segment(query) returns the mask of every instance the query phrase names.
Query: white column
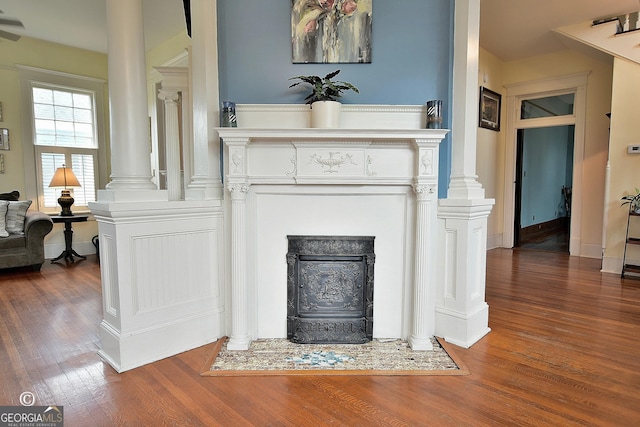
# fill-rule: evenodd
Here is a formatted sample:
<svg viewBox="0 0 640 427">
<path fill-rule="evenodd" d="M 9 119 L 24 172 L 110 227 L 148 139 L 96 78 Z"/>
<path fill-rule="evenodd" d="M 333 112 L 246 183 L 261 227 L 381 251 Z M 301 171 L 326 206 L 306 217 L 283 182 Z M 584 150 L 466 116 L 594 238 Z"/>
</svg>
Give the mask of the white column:
<svg viewBox="0 0 640 427">
<path fill-rule="evenodd" d="M 191 21 L 192 25 L 191 68 L 193 88 L 198 88 L 192 92 L 193 110 L 193 149 L 194 153 L 193 174 L 190 178 L 186 195 L 186 199 L 210 199 L 223 197 L 223 190 L 220 173 L 220 139 L 214 129 L 219 123 L 219 102 L 217 50 L 217 0 L 191 0 Z"/>
<path fill-rule="evenodd" d="M 433 308 L 433 294 L 429 286 L 429 274 L 435 276 L 431 267 L 430 257 L 434 256 L 428 249 L 429 241 L 435 230 L 429 226 L 429 205 L 435 194 L 435 187 L 431 186 L 418 185 L 414 187 L 417 198 L 416 214 L 414 284 L 413 301 L 413 332 L 409 339 L 409 344 L 413 350 L 432 350 L 433 346 L 430 339 L 433 335 L 434 329 L 434 323 Z"/>
<path fill-rule="evenodd" d="M 448 341 L 464 347 L 469 347 L 490 331 L 488 324 L 488 306 L 485 301 L 487 219 L 495 200 L 484 198 L 484 190 L 477 180 L 476 169 L 476 147 L 477 143 L 479 86 L 477 80 L 478 73 L 480 0 L 455 0 L 455 13 L 452 133 L 452 170 L 448 198 L 439 201 L 438 216 L 440 220 L 439 241 L 439 279 L 436 286 L 435 309 L 436 313 L 435 326 L 436 335 L 443 337 Z"/>
<path fill-rule="evenodd" d="M 453 87 L 452 137 L 452 161 L 451 180 L 448 192 L 448 199 L 484 199 L 484 191 L 481 184 L 477 182 L 476 167 L 476 148 L 477 140 L 479 88 L 477 80 L 478 71 L 480 0 L 455 0 L 455 15 Z"/>
<path fill-rule="evenodd" d="M 164 101 L 165 111 L 165 149 L 167 173 L 167 187 L 169 200 L 182 200 L 181 166 L 180 161 L 180 144 L 179 113 L 178 104 L 180 101 L 180 94 L 176 91 L 160 89 L 158 97 Z"/>
<path fill-rule="evenodd" d="M 247 316 L 248 303 L 247 298 L 247 285 L 246 272 L 247 268 L 246 239 L 246 195 L 249 188 L 249 184 L 235 183 L 227 185 L 231 196 L 231 312 L 231 335 L 227 346 L 228 350 L 248 350 L 251 340 L 248 333 Z"/>
<path fill-rule="evenodd" d="M 146 85 L 146 71 L 143 29 L 142 0 L 106 0 L 108 43 L 108 65 L 111 133 L 111 182 L 105 187 L 110 190 L 153 190 L 157 189 L 151 180 L 151 172 Z M 141 200 L 139 194 L 136 199 Z"/>
<path fill-rule="evenodd" d="M 186 186 L 192 174 L 193 153 L 192 134 L 191 90 L 189 85 L 190 77 L 189 68 L 185 67 L 168 67 L 158 66 L 154 68 L 162 75 L 161 89 L 167 93 L 179 93 L 180 97 L 179 102 L 175 107 L 181 107 L 180 112 L 176 109 L 176 123 L 182 122 L 182 126 L 178 126 L 177 131 L 182 130 L 182 152 L 175 153 L 171 154 L 178 159 L 178 173 L 183 172 L 178 176 L 181 182 L 180 199 L 183 199 L 186 192 Z M 165 147 L 169 144 L 169 131 L 167 131 Z M 179 139 L 175 140 L 176 147 L 179 147 Z M 172 198 L 176 196 L 170 196 L 170 200 L 179 200 Z M 182 116 L 178 117 L 181 110 Z M 175 136 L 172 138 L 180 138 Z"/>
<path fill-rule="evenodd" d="M 437 241 L 434 237 L 437 233 L 437 192 L 439 139 L 425 139 L 414 141 L 417 151 L 415 158 L 415 175 L 413 187 L 416 194 L 416 211 L 414 267 L 413 306 L 413 316 L 412 333 L 408 340 L 412 350 L 430 350 L 434 348 L 431 339 L 435 330 L 434 303 L 436 280 Z"/>
</svg>

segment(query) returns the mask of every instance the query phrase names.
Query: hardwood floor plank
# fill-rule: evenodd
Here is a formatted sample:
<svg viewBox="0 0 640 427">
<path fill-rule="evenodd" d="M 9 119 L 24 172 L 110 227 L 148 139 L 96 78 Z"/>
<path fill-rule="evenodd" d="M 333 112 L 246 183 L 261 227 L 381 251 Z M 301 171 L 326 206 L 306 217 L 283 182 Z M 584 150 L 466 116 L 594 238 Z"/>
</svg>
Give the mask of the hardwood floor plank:
<svg viewBox="0 0 640 427">
<path fill-rule="evenodd" d="M 200 377 L 203 366 L 213 349 L 213 343 L 118 375 L 97 356 L 102 310 L 100 268 L 94 257 L 69 266 L 45 263 L 40 273 L 24 269 L 0 270 L 0 405 L 16 405 L 23 390 L 35 392 L 38 405 L 64 405 L 66 426 L 174 425 L 179 426 L 422 426 L 468 426 L 503 425 L 534 426 L 624 426 L 638 424 L 640 410 L 640 282 L 600 272 L 600 261 L 541 251 L 497 249 L 488 252 L 486 298 L 490 307 L 489 324 L 493 331 L 469 349 L 455 348 L 456 354 L 471 372 L 468 376 L 396 377 L 336 376 L 254 377 Z"/>
</svg>

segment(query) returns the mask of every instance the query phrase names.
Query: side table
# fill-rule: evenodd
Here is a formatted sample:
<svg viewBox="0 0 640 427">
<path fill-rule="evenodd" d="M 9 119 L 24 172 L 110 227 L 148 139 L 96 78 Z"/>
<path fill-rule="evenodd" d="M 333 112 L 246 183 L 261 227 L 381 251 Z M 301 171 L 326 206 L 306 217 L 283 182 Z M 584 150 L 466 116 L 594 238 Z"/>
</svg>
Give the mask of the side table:
<svg viewBox="0 0 640 427">
<path fill-rule="evenodd" d="M 86 259 L 86 257 L 78 254 L 72 247 L 72 240 L 73 234 L 72 227 L 72 223 L 77 222 L 86 222 L 89 215 L 58 216 L 51 216 L 52 221 L 55 223 L 64 223 L 65 225 L 64 233 L 65 241 L 65 250 L 57 257 L 50 261 L 53 263 L 63 258 L 67 261 L 74 262 L 74 255 L 80 258 Z"/>
</svg>

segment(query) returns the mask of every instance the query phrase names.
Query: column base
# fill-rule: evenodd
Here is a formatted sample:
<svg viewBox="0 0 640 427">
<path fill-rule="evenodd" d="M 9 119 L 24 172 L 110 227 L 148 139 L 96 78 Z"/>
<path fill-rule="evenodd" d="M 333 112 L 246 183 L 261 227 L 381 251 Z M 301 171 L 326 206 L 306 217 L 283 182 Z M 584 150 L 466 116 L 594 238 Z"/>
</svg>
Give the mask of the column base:
<svg viewBox="0 0 640 427">
<path fill-rule="evenodd" d="M 478 309 L 470 313 L 463 313 L 441 307 L 436 307 L 436 335 L 444 338 L 448 342 L 466 348 L 470 347 L 490 332 L 491 330 L 488 326 L 488 314 L 489 306 L 484 302 Z"/>
<path fill-rule="evenodd" d="M 115 203 L 138 202 L 161 201 L 168 201 L 168 194 L 167 190 L 150 190 L 146 189 L 142 190 L 134 189 L 108 189 L 104 190 L 98 190 L 97 198 L 98 203 Z"/>
<path fill-rule="evenodd" d="M 413 351 L 426 351 L 433 350 L 433 346 L 432 342 L 430 338 L 419 337 L 411 336 L 408 341 L 409 345 Z"/>
<path fill-rule="evenodd" d="M 189 318 L 177 319 L 167 324 L 157 325 L 147 328 L 124 332 L 113 326 L 108 322 L 103 320 L 100 326 L 100 347 L 98 354 L 102 359 L 120 373 L 193 349 L 216 341 L 219 337 L 216 333 L 217 328 L 211 326 L 221 322 L 222 313 L 216 310 L 210 310 Z"/>
<path fill-rule="evenodd" d="M 227 350 L 233 350 L 244 351 L 249 349 L 252 339 L 248 336 L 241 337 L 237 337 L 231 336 L 227 345 Z"/>
</svg>

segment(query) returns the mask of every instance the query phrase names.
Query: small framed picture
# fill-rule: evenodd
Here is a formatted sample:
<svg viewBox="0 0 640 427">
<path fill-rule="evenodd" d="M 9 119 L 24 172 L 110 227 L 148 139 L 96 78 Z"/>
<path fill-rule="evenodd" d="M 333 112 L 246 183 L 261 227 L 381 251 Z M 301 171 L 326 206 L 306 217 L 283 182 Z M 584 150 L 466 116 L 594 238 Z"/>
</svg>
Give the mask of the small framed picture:
<svg viewBox="0 0 640 427">
<path fill-rule="evenodd" d="M 9 129 L 5 128 L 0 128 L 0 150 L 9 150 Z"/>
<path fill-rule="evenodd" d="M 480 127 L 496 131 L 500 131 L 501 95 L 484 87 L 480 87 L 479 112 L 479 125 Z"/>
<path fill-rule="evenodd" d="M 4 160 L 4 154 L 0 154 L 0 174 L 4 174 L 5 173 Z"/>
</svg>

